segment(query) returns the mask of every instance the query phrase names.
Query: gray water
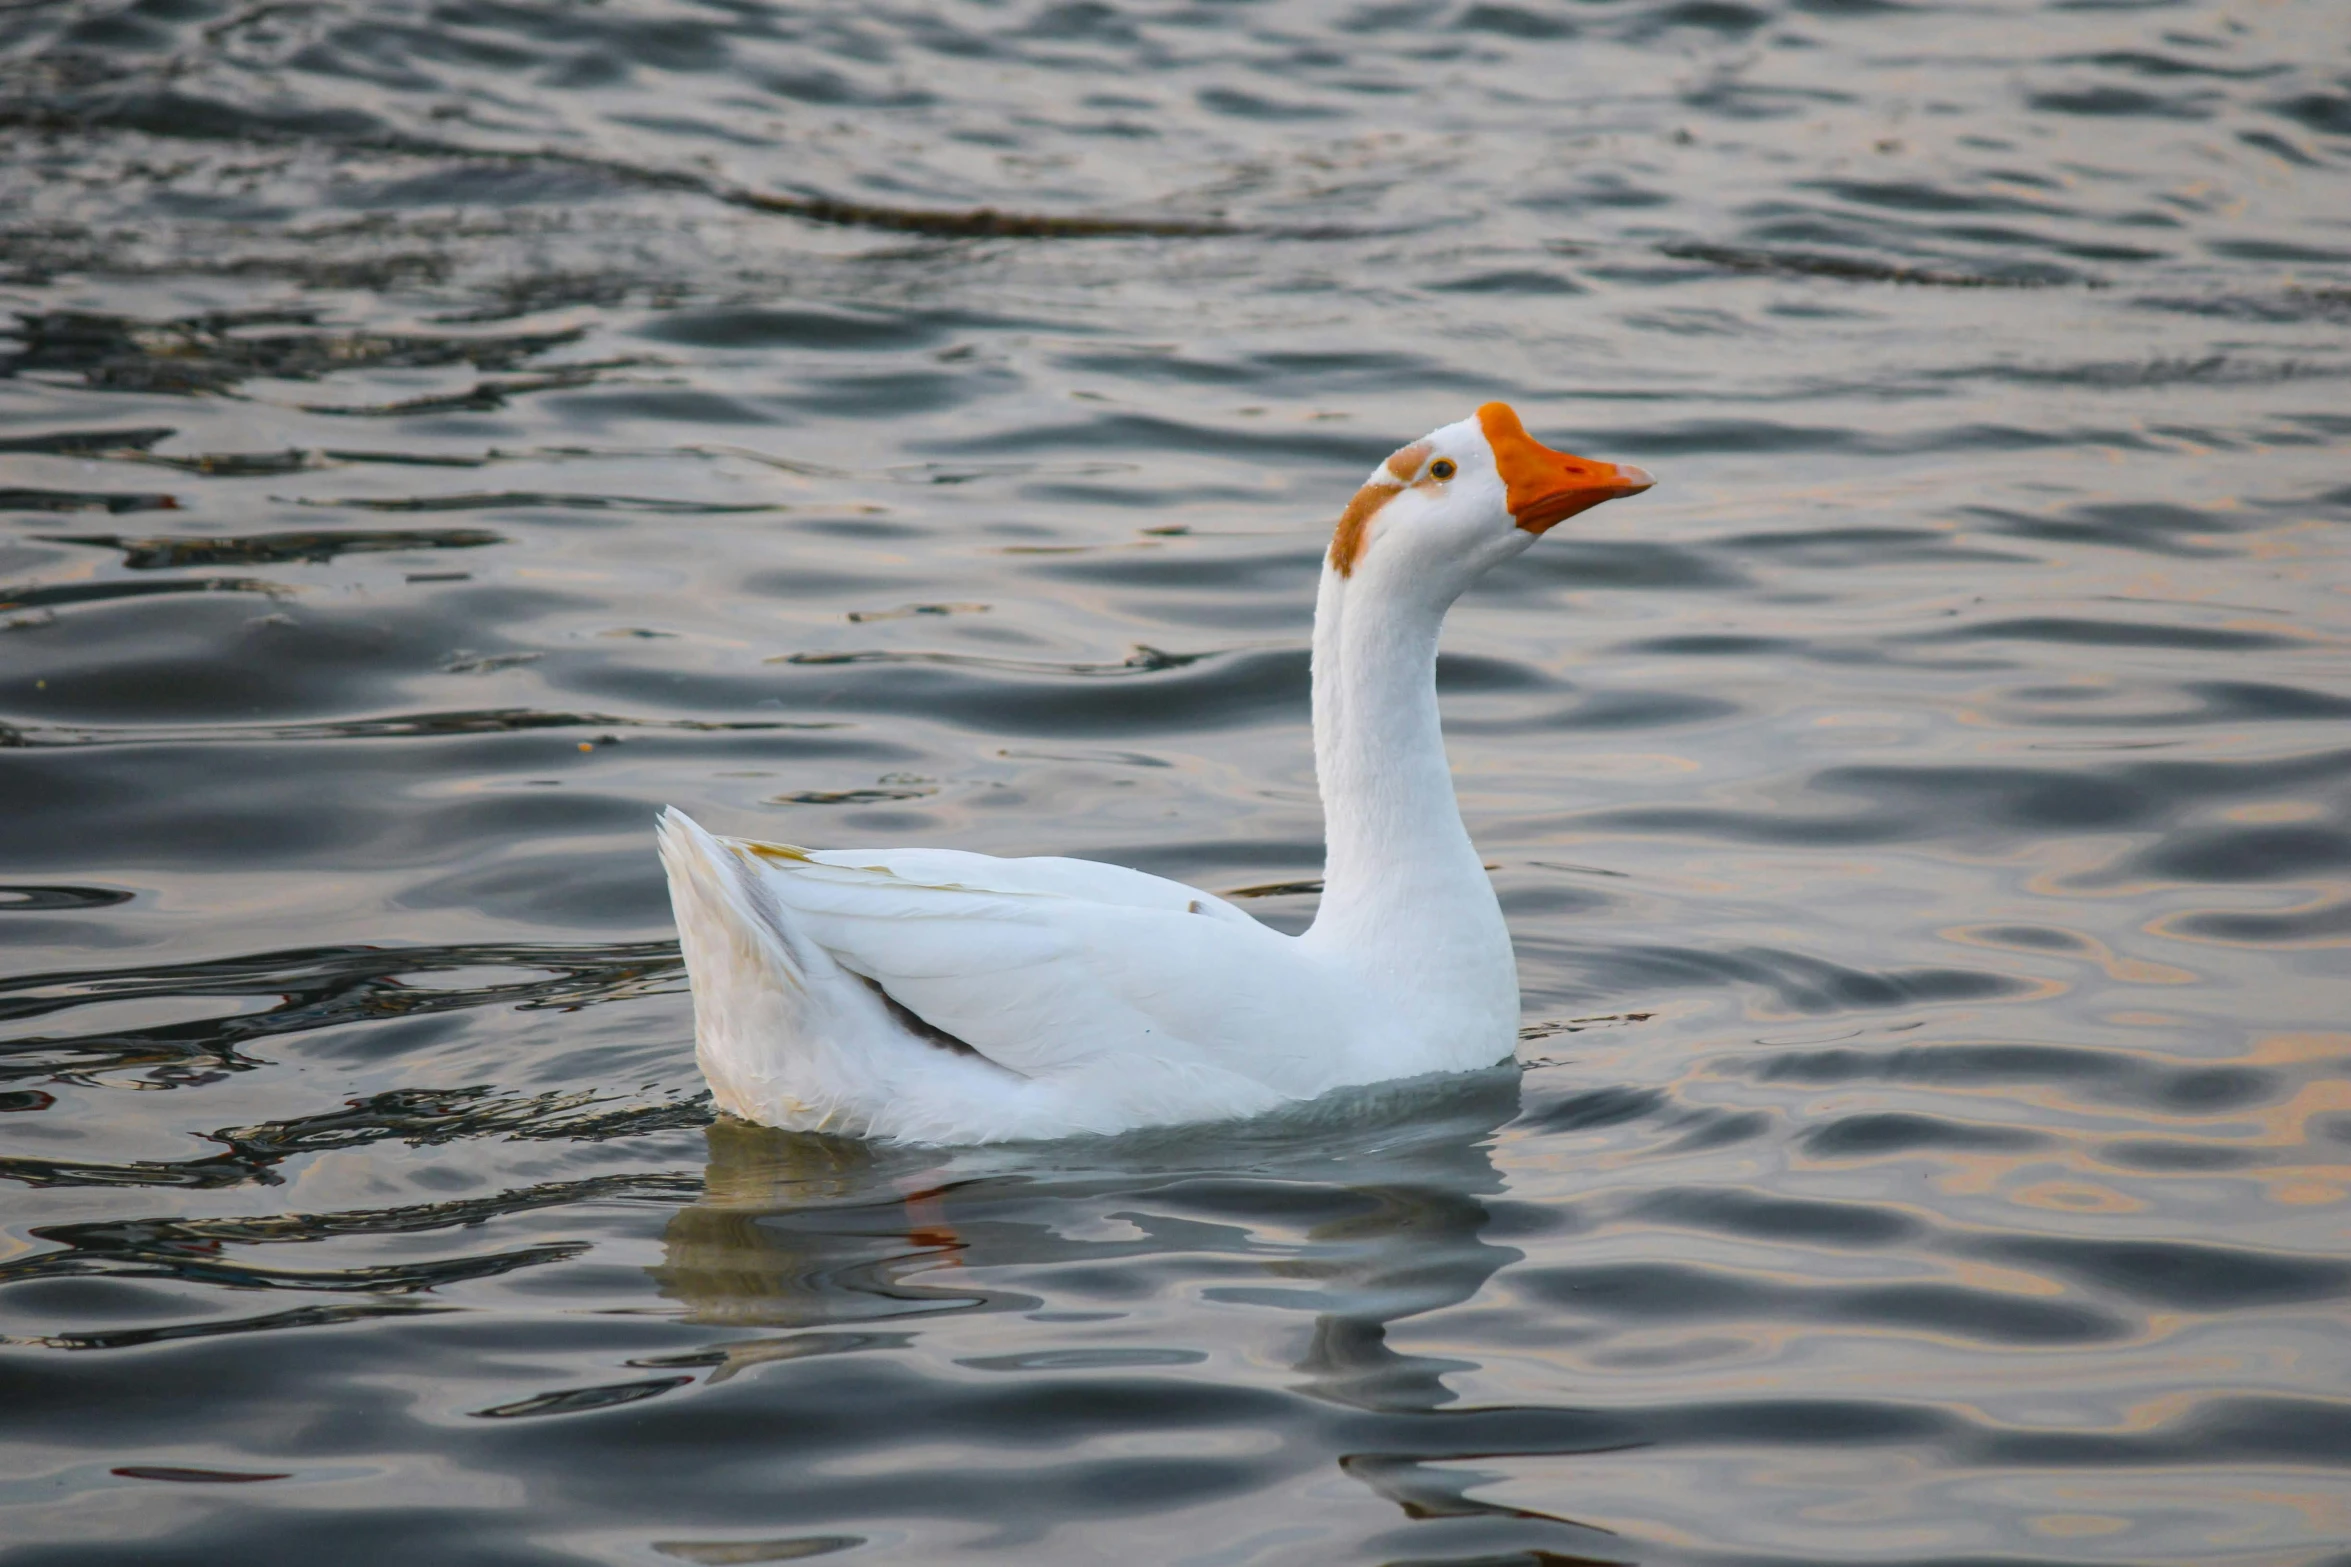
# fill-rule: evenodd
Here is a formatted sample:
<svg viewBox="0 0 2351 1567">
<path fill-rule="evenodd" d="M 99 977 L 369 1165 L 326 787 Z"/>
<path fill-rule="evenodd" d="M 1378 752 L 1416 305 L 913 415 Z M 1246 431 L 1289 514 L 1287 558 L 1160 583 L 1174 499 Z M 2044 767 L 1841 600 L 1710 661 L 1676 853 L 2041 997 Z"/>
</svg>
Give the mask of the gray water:
<svg viewBox="0 0 2351 1567">
<path fill-rule="evenodd" d="M 0 1558 L 18 1564 L 856 1562 L 2226 1564 L 2351 1563 L 2351 570 L 2351 19 L 2336 0 L 2088 4 L 1563 0 L 1128 5 L 9 0 L 0 10 L 0 659 Z M 1321 832 L 1306 742 L 1305 642 L 1320 548 L 1358 476 L 1394 446 L 1500 396 L 1552 445 L 1653 469 L 1659 488 L 1567 523 L 1461 604 L 1440 673 L 1460 793 L 1519 940 L 1525 1031 L 1517 1070 L 1345 1097 L 1260 1124 L 964 1154 L 892 1150 L 711 1122 L 649 827 L 661 804 L 769 840 L 1092 855 L 1214 887 L 1287 930 L 1311 917 Z"/>
</svg>

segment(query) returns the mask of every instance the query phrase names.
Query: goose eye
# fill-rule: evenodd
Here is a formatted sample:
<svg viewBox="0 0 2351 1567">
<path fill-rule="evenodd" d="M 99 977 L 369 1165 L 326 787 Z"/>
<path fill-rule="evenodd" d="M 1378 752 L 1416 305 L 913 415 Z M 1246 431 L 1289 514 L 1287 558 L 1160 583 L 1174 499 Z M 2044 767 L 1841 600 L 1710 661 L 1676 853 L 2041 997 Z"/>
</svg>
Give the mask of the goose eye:
<svg viewBox="0 0 2351 1567">
<path fill-rule="evenodd" d="M 1451 459 L 1441 458 L 1431 464 L 1429 472 L 1432 477 L 1441 481 L 1451 479 L 1457 473 L 1457 465 Z"/>
</svg>

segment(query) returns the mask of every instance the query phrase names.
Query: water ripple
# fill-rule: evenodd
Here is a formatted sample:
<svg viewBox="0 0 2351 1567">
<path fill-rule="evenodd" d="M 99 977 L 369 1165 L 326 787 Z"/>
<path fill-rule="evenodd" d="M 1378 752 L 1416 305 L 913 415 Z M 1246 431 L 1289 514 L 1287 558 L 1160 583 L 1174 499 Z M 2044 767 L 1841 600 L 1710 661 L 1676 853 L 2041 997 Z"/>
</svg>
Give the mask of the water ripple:
<svg viewBox="0 0 2351 1567">
<path fill-rule="evenodd" d="M 0 11 L 0 1176 L 0 1433 L 29 1456 L 0 1487 L 10 1564 L 251 1560 L 1568 1563 L 2189 1564 L 2335 1561 L 2351 1409 L 2327 1380 L 2346 1296 L 2351 790 L 2343 599 L 2351 97 L 2326 0 L 1972 9 L 1926 0 L 1455 0 L 1420 6 L 748 5 L 40 0 Z M 1345 495 L 1401 441 L 1500 396 L 1547 442 L 1657 471 L 1656 491 L 1558 528 L 1462 602 L 1438 670 L 1458 791 L 1518 938 L 1520 1065 L 1343 1095 L 1254 1122 L 1021 1149 L 888 1149 L 713 1120 L 648 827 L 663 804 L 763 838 L 1099 855 L 1220 889 L 1295 932 L 1321 893 L 1305 635 L 1325 537 Z"/>
</svg>

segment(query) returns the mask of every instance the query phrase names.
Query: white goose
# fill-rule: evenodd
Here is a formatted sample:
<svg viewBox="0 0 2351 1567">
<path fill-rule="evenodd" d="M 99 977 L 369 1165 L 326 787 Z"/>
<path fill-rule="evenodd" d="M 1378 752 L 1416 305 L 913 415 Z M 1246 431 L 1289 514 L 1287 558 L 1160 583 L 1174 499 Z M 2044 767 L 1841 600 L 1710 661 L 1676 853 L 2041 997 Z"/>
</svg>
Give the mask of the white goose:
<svg viewBox="0 0 2351 1567">
<path fill-rule="evenodd" d="M 1313 741 L 1326 825 L 1326 871 L 1318 918 L 1297 938 L 1277 933 L 1213 894 L 1131 869 L 1064 857 L 1007 859 L 945 849 L 812 850 L 714 836 L 671 807 L 658 836 L 692 991 L 699 1063 L 722 1110 L 773 1126 L 937 1144 L 1044 1138 L 1252 1115 L 1348 1085 L 1489 1066 L 1512 1053 L 1520 1001 L 1511 944 L 1496 896 L 1458 813 L 1440 728 L 1434 673 L 1441 620 L 1463 590 L 1568 515 L 1651 486 L 1644 470 L 1567 456 L 1533 441 L 1508 405 L 1491 403 L 1387 457 L 1340 516 L 1321 577 L 1312 642 Z"/>
</svg>

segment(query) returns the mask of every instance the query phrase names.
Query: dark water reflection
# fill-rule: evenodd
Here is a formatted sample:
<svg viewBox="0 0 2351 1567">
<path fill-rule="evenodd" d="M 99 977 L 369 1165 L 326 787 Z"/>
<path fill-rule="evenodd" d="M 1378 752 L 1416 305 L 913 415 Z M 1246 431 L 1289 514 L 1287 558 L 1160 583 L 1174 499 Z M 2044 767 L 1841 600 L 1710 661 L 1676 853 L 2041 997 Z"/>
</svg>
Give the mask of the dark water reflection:
<svg viewBox="0 0 2351 1567">
<path fill-rule="evenodd" d="M 1477 3 L 839 6 L 26 0 L 0 14 L 0 923 L 0 1558 L 28 1563 L 941 1561 L 2305 1564 L 2351 1562 L 2343 1314 L 2351 1296 L 2351 787 L 2349 35 L 2332 4 Z M 1440 673 L 1462 800 L 1521 942 L 1522 1071 L 1355 1096 L 1257 1126 L 984 1153 L 878 1150 L 709 1122 L 648 824 L 661 803 L 768 838 L 1093 854 L 1225 889 L 1283 929 L 1311 916 L 1320 842 L 1304 733 L 1306 615 L 1334 501 L 1398 441 L 1500 395 L 1561 444 L 1655 468 L 1660 489 L 1562 528 L 1463 604 Z"/>
</svg>

